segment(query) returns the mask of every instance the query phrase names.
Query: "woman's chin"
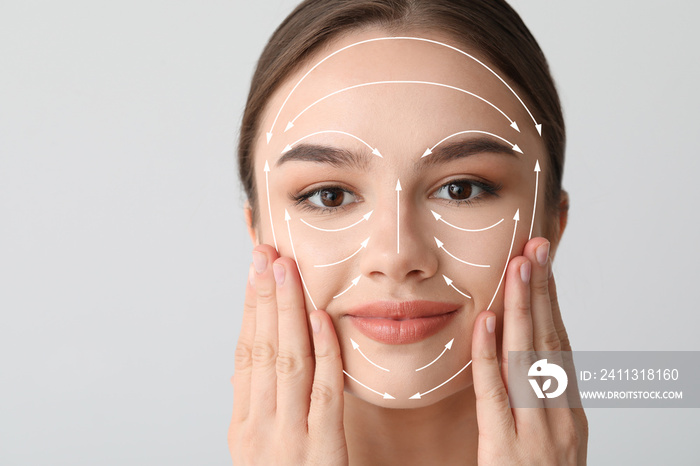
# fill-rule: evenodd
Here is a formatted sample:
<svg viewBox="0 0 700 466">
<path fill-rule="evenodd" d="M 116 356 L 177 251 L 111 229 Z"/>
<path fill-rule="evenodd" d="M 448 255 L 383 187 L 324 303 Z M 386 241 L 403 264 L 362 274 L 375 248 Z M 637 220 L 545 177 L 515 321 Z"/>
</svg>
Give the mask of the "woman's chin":
<svg viewBox="0 0 700 466">
<path fill-rule="evenodd" d="M 411 357 L 410 353 L 404 354 L 403 358 L 384 361 L 387 371 L 374 366 L 355 350 L 349 358 L 344 358 L 345 384 L 345 391 L 368 403 L 385 408 L 404 409 L 418 408 L 431 405 L 469 386 L 472 382 L 469 354 L 452 352 L 448 350 L 432 364 L 425 368 L 426 362 L 421 358 Z M 385 364 L 390 361 L 394 364 Z"/>
</svg>

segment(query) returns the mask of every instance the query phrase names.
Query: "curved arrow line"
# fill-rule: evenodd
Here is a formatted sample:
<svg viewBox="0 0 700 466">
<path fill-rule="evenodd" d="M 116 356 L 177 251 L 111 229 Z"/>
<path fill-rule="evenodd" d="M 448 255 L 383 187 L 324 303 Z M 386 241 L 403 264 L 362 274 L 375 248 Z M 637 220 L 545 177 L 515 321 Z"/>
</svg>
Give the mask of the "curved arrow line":
<svg viewBox="0 0 700 466">
<path fill-rule="evenodd" d="M 532 217 L 528 240 L 532 238 L 532 233 L 534 224 L 535 216 L 537 205 L 538 187 L 540 168 L 539 162 L 537 159 L 536 165 L 534 170 L 536 173 L 536 182 L 534 200 L 533 212 Z"/>
<path fill-rule="evenodd" d="M 506 259 L 504 269 L 495 292 L 487 308 L 489 310 L 494 301 L 502 283 L 504 276 L 506 272 L 512 251 L 517 230 L 518 223 L 519 219 L 519 208 L 514 216 L 515 224 L 514 229 L 509 251 Z"/>
<path fill-rule="evenodd" d="M 424 369 L 428 367 L 440 359 L 448 349 L 451 349 L 452 344 L 454 341 L 454 337 L 451 341 L 446 344 L 443 350 L 440 355 L 431 362 L 428 364 L 418 369 L 416 369 L 416 372 Z"/>
<path fill-rule="evenodd" d="M 400 252 L 400 192 L 402 189 L 400 182 L 400 179 L 397 179 L 396 191 L 397 197 L 397 254 L 401 253 Z"/>
<path fill-rule="evenodd" d="M 430 148 L 425 151 L 421 158 L 425 157 L 431 154 L 439 145 L 448 140 L 459 135 L 473 133 L 485 134 L 501 140 L 511 146 L 513 151 L 523 154 L 522 150 L 521 150 L 517 144 L 514 144 L 502 137 L 492 133 L 486 131 L 476 130 L 468 130 L 464 131 L 461 131 L 448 136 L 443 139 Z"/>
<path fill-rule="evenodd" d="M 266 160 L 264 168 L 265 175 L 267 203 L 271 226 L 274 245 L 276 250 L 278 249 L 275 232 L 272 215 L 271 207 L 270 203 L 269 186 L 269 175 L 270 169 L 268 161 Z"/>
<path fill-rule="evenodd" d="M 360 382 L 356 379 L 350 375 L 344 370 L 343 369 L 343 373 L 351 379 L 363 387 L 372 392 L 378 395 L 383 396 L 384 399 L 395 399 L 394 397 L 385 392 L 384 394 L 381 393 L 371 388 Z"/>
<path fill-rule="evenodd" d="M 489 265 L 483 265 L 471 263 L 458 258 L 444 248 L 444 244 L 439 240 L 435 237 L 433 238 L 435 239 L 439 249 L 441 249 L 451 257 L 456 260 L 467 265 L 484 268 L 488 268 L 491 266 Z"/>
<path fill-rule="evenodd" d="M 364 83 L 344 88 L 334 92 L 319 99 L 304 109 L 293 119 L 289 123 L 285 131 L 294 126 L 294 122 L 303 115 L 306 111 L 323 101 L 333 96 L 343 92 L 363 87 L 385 84 L 419 84 L 430 85 L 452 89 L 472 96 L 486 103 L 495 109 L 507 119 L 512 127 L 518 131 L 517 123 L 513 120 L 497 106 L 480 96 L 460 88 L 441 83 L 418 81 L 378 81 L 376 82 Z"/>
<path fill-rule="evenodd" d="M 388 372 L 390 372 L 390 370 L 380 366 L 369 359 L 362 351 L 357 343 L 351 338 L 350 340 L 352 344 L 354 350 L 357 350 L 369 363 L 382 370 Z"/>
<path fill-rule="evenodd" d="M 469 299 L 472 299 L 472 297 L 466 294 L 453 285 L 453 281 L 446 276 L 444 274 L 443 277 L 444 278 L 447 285 L 448 286 L 452 288 L 460 294 L 465 297 Z"/>
<path fill-rule="evenodd" d="M 451 377 L 439 385 L 423 393 L 417 393 L 408 399 L 421 399 L 421 397 L 426 395 L 441 387 L 456 377 L 470 365 L 472 361 L 470 360 L 466 365 L 455 374 Z"/>
<path fill-rule="evenodd" d="M 332 298 L 335 299 L 341 296 L 347 292 L 352 288 L 357 285 L 361 277 L 361 275 L 350 281 L 352 282 L 350 286 L 343 291 L 337 295 Z"/>
<path fill-rule="evenodd" d="M 328 232 L 337 232 L 346 230 L 355 226 L 359 224 L 363 221 L 368 221 L 373 211 L 371 211 L 366 214 L 359 220 L 351 225 L 342 228 L 334 229 L 324 229 L 310 224 L 303 219 L 300 219 L 302 223 L 303 223 L 310 227 L 319 231 Z"/>
<path fill-rule="evenodd" d="M 458 227 L 450 223 L 443 219 L 441 215 L 436 213 L 437 212 L 430 210 L 433 214 L 437 221 L 441 221 L 447 225 L 455 229 L 466 232 L 479 232 L 488 230 L 498 225 L 504 221 L 504 219 L 499 220 L 498 222 L 488 227 L 483 228 L 479 229 L 467 229 Z"/>
<path fill-rule="evenodd" d="M 350 133 L 342 131 L 334 130 L 325 130 L 323 131 L 319 131 L 305 136 L 301 138 L 293 143 L 287 145 L 282 152 L 282 154 L 287 152 L 302 141 L 316 135 L 323 134 L 333 133 L 345 135 L 355 139 L 370 149 L 374 155 L 376 155 L 381 158 L 383 158 L 381 154 L 376 147 L 374 148 L 362 139 Z"/>
<path fill-rule="evenodd" d="M 312 72 L 323 63 L 337 54 L 348 49 L 362 44 L 379 41 L 390 40 L 412 40 L 435 44 L 446 47 L 472 59 L 484 67 L 499 79 L 515 96 L 527 112 L 531 119 L 532 119 L 539 134 L 541 136 L 542 125 L 538 124 L 531 112 L 520 97 L 504 79 L 488 66 L 473 56 L 455 47 L 441 42 L 428 39 L 413 37 L 384 37 L 365 40 L 348 45 L 330 54 L 313 66 L 297 83 L 288 95 L 276 115 L 269 132 L 267 134 L 267 142 L 269 143 L 272 136 L 272 132 L 277 121 L 283 109 L 291 96 L 297 88 L 306 78 Z"/>
<path fill-rule="evenodd" d="M 314 267 L 318 268 L 334 266 L 344 262 L 350 259 L 359 253 L 362 249 L 366 248 L 369 238 L 366 239 L 366 240 L 362 242 L 360 248 L 352 254 L 344 259 L 340 260 L 340 261 L 329 264 L 318 265 L 314 265 Z"/>
<path fill-rule="evenodd" d="M 315 304 L 308 289 L 302 274 L 296 254 L 295 249 L 293 243 L 291 231 L 289 223 L 291 219 L 289 215 L 287 210 L 285 208 L 285 219 L 289 236 L 291 246 L 295 263 L 297 264 L 297 268 L 301 279 L 302 284 L 314 308 L 314 311 L 318 309 Z"/>
</svg>

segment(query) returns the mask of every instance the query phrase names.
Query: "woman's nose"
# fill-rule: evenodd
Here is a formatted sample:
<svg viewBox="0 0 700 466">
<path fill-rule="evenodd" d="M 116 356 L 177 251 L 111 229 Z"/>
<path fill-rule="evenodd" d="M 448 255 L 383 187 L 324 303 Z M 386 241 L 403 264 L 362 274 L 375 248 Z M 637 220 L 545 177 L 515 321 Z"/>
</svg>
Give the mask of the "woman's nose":
<svg viewBox="0 0 700 466">
<path fill-rule="evenodd" d="M 437 251 L 434 240 L 427 227 L 430 217 L 430 210 L 422 211 L 404 195 L 398 183 L 394 202 L 382 202 L 376 206 L 370 221 L 371 237 L 366 250 L 361 259 L 361 270 L 363 275 L 373 280 L 398 282 L 411 281 L 421 281 L 436 275 L 438 268 Z"/>
</svg>

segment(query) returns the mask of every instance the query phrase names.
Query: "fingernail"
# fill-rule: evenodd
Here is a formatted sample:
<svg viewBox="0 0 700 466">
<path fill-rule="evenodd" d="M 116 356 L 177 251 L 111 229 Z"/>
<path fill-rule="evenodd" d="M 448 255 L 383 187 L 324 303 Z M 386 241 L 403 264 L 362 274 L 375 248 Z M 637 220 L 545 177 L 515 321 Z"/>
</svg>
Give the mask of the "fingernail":
<svg viewBox="0 0 700 466">
<path fill-rule="evenodd" d="M 266 268 L 267 264 L 267 258 L 265 254 L 257 251 L 253 251 L 253 261 L 254 267 L 257 273 L 260 274 L 264 272 Z"/>
<path fill-rule="evenodd" d="M 279 264 L 275 263 L 273 265 L 273 274 L 277 285 L 280 286 L 284 283 L 285 277 L 285 270 L 283 266 Z"/>
<path fill-rule="evenodd" d="M 249 267 L 249 273 L 248 277 L 250 285 L 253 287 L 255 286 L 255 273 L 253 264 L 251 262 L 251 264 Z"/>
<path fill-rule="evenodd" d="M 321 324 L 320 320 L 317 316 L 313 315 L 310 318 L 311 325 L 314 333 L 319 333 L 321 328 Z"/>
<path fill-rule="evenodd" d="M 489 334 L 490 333 L 494 333 L 495 329 L 495 324 L 496 318 L 495 316 L 491 316 L 486 319 L 486 328 Z"/>
<path fill-rule="evenodd" d="M 549 268 L 548 274 L 548 278 L 551 278 L 553 275 L 553 265 L 551 260 L 549 261 L 548 270 Z"/>
<path fill-rule="evenodd" d="M 547 262 L 549 254 L 550 244 L 549 242 L 546 243 L 537 248 L 536 253 L 536 257 L 538 262 L 541 266 L 545 266 Z"/>
<path fill-rule="evenodd" d="M 520 270 L 521 279 L 525 284 L 529 283 L 531 274 L 531 265 L 529 261 L 527 261 L 521 265 Z"/>
</svg>

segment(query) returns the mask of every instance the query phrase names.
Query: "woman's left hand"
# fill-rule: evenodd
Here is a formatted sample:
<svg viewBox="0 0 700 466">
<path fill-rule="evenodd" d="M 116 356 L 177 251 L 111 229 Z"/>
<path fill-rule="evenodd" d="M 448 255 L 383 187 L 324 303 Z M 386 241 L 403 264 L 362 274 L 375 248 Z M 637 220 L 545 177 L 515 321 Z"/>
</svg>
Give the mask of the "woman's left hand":
<svg viewBox="0 0 700 466">
<path fill-rule="evenodd" d="M 549 255 L 549 242 L 543 238 L 533 238 L 527 243 L 523 255 L 511 259 L 506 272 L 503 326 L 502 361 L 499 368 L 496 340 L 496 315 L 490 311 L 484 311 L 478 316 L 474 327 L 472 349 L 472 367 L 479 432 L 478 465 L 494 464 L 543 465 L 581 465 L 586 463 L 588 424 L 583 408 L 570 408 L 565 394 L 556 399 L 556 407 L 524 408 L 510 408 L 508 393 L 508 351 L 572 351 L 559 309 Z"/>
</svg>

